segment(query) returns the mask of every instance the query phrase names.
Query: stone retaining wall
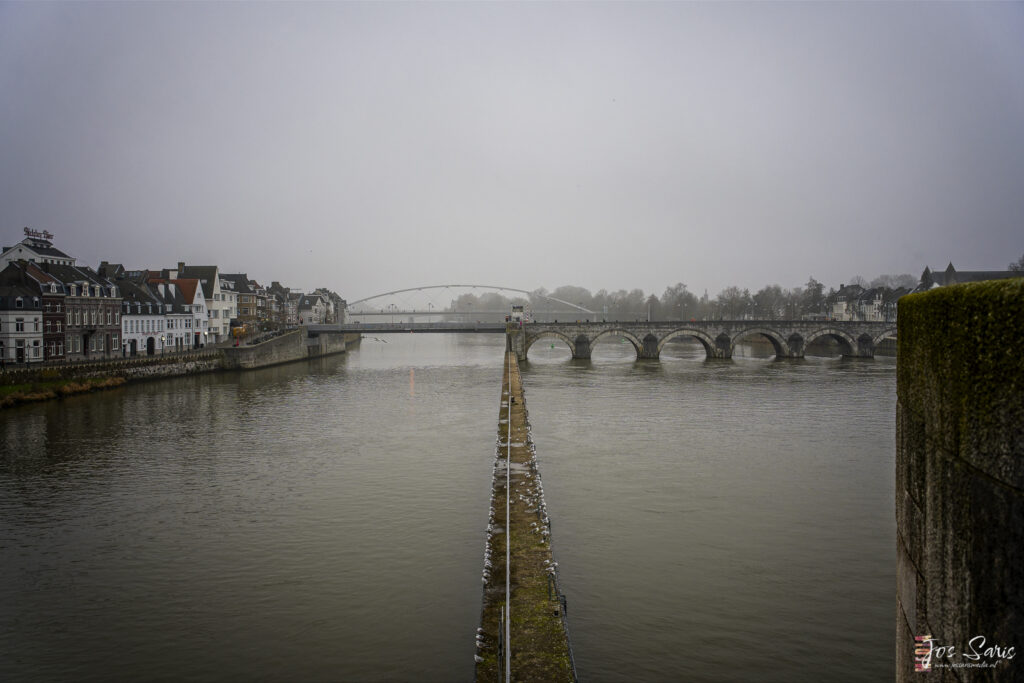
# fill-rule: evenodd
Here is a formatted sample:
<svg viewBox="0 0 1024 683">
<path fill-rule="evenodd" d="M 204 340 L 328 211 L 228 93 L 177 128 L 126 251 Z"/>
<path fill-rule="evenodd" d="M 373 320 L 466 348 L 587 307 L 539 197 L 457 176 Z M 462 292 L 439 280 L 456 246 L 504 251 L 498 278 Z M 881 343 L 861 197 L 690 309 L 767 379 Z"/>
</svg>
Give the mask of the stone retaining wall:
<svg viewBox="0 0 1024 683">
<path fill-rule="evenodd" d="M 897 681 L 983 681 L 1024 679 L 1024 482 L 1024 278 L 953 286 L 905 297 L 899 301 L 896 483 L 897 551 Z M 915 636 L 931 636 L 931 672 L 915 673 Z M 996 653 L 973 660 L 962 655 L 974 648 L 980 651 L 995 645 L 1015 649 L 1016 659 L 1006 660 Z M 933 648 L 953 646 L 957 655 L 940 658 Z M 975 664 L 969 668 L 939 667 L 948 664 Z M 980 663 L 994 663 L 995 667 L 977 668 Z"/>
<path fill-rule="evenodd" d="M 217 370 L 221 369 L 222 355 L 220 351 L 212 349 L 186 353 L 81 362 L 63 364 L 39 365 L 28 368 L 7 368 L 0 376 L 0 384 L 11 385 L 105 377 L 123 377 L 130 380 L 152 377 L 169 377 Z"/>
<path fill-rule="evenodd" d="M 224 349 L 224 369 L 251 369 L 344 352 L 360 340 L 360 335 L 351 333 L 326 333 L 315 336 L 308 336 L 306 328 L 301 328 L 292 332 L 278 336 L 259 344 L 248 346 L 229 347 Z"/>
</svg>

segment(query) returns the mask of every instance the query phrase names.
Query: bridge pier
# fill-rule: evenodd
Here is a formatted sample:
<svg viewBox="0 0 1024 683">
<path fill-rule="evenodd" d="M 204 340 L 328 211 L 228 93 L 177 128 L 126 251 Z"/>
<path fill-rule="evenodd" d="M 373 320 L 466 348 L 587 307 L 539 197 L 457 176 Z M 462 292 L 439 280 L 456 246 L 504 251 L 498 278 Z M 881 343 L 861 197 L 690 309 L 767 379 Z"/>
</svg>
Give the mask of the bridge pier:
<svg viewBox="0 0 1024 683">
<path fill-rule="evenodd" d="M 506 350 L 515 353 L 517 361 L 522 362 L 526 360 L 526 336 L 524 330 L 516 324 L 510 323 L 506 325 Z"/>
<path fill-rule="evenodd" d="M 712 351 L 713 353 L 712 358 L 717 359 L 731 359 L 732 353 L 732 343 L 731 338 L 724 332 L 715 338 L 715 345 Z"/>
<path fill-rule="evenodd" d="M 794 333 L 787 339 L 788 355 L 786 358 L 793 359 L 803 359 L 805 356 L 805 340 L 800 334 Z"/>
<path fill-rule="evenodd" d="M 858 337 L 855 357 L 864 358 L 874 358 L 875 346 L 873 339 L 868 334 L 863 334 Z"/>
<path fill-rule="evenodd" d="M 591 359 L 591 341 L 587 336 L 580 334 L 575 338 L 575 346 L 573 350 L 572 358 L 579 360 L 587 360 Z"/>
<path fill-rule="evenodd" d="M 648 333 L 642 340 L 642 346 L 639 350 L 638 357 L 639 360 L 658 360 L 660 357 L 658 338 L 652 333 Z"/>
</svg>

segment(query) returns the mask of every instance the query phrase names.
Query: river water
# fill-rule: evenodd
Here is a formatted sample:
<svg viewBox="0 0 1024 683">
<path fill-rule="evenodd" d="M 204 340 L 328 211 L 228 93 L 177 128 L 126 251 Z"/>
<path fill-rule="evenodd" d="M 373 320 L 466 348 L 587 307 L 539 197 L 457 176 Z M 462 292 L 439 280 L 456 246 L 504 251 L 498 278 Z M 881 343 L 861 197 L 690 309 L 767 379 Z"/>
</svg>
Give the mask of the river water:
<svg viewBox="0 0 1024 683">
<path fill-rule="evenodd" d="M 500 390 L 503 338 L 498 335 L 396 335 L 367 340 L 347 355 L 255 371 L 159 381 L 0 412 L 0 681 L 264 680 L 269 681 L 471 681 L 481 595 L 480 579 Z M 581 681 L 873 681 L 892 677 L 895 524 L 893 514 L 895 361 L 823 359 L 777 363 L 755 358 L 708 363 L 699 348 L 670 345 L 660 362 L 636 363 L 629 344 L 598 344 L 590 362 L 570 361 L 566 347 L 537 343 L 522 373 Z"/>
</svg>

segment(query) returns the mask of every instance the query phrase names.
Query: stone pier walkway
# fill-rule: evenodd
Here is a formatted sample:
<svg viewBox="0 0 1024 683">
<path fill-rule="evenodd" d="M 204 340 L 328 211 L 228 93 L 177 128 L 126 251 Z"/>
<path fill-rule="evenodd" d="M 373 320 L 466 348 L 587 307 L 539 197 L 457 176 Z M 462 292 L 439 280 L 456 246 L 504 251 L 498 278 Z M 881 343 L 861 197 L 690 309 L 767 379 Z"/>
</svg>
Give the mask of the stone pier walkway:
<svg viewBox="0 0 1024 683">
<path fill-rule="evenodd" d="M 476 636 L 476 680 L 482 683 L 504 681 L 576 681 L 565 619 L 565 604 L 558 587 L 558 571 L 551 552 L 550 529 L 536 457 L 533 446 L 518 366 L 514 353 L 507 353 L 498 421 L 498 435 L 483 576 L 483 603 L 481 623 Z M 505 637 L 500 615 L 506 604 L 506 547 L 510 550 L 509 606 L 511 617 L 509 643 L 511 676 L 507 679 L 500 641 Z M 510 538 L 506 537 L 506 478 L 510 473 L 511 497 L 509 508 Z"/>
</svg>

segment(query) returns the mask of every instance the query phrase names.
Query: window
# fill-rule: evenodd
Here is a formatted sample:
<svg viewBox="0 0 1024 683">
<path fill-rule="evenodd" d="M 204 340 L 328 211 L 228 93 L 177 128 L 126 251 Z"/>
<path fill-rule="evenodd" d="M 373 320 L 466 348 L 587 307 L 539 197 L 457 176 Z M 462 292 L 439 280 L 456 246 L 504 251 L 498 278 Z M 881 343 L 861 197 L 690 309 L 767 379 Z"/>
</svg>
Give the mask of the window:
<svg viewBox="0 0 1024 683">
<path fill-rule="evenodd" d="M 50 320 L 46 320 L 45 323 L 45 333 L 50 335 L 51 331 L 52 324 Z"/>
<path fill-rule="evenodd" d="M 112 324 L 112 312 L 108 309 L 106 313 L 106 323 L 108 326 Z"/>
<path fill-rule="evenodd" d="M 57 322 L 56 320 L 56 333 L 61 333 L 62 331 L 62 322 L 58 320 Z"/>
<path fill-rule="evenodd" d="M 56 312 L 61 312 L 62 310 L 62 304 L 58 302 L 56 305 Z"/>
<path fill-rule="evenodd" d="M 24 319 L 18 318 L 15 322 L 15 332 L 25 332 L 24 325 Z"/>
<path fill-rule="evenodd" d="M 22 298 L 18 297 L 15 302 L 15 307 L 20 309 L 24 307 L 24 303 Z"/>
<path fill-rule="evenodd" d="M 38 319 L 34 319 L 34 330 L 32 331 L 39 332 L 40 330 L 40 323 Z"/>
</svg>

